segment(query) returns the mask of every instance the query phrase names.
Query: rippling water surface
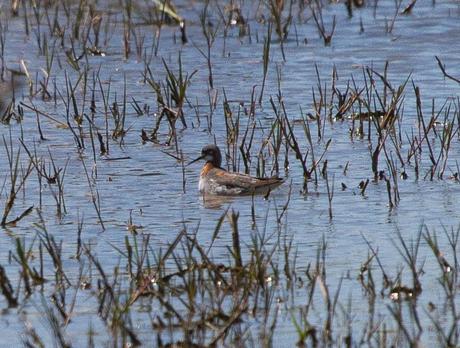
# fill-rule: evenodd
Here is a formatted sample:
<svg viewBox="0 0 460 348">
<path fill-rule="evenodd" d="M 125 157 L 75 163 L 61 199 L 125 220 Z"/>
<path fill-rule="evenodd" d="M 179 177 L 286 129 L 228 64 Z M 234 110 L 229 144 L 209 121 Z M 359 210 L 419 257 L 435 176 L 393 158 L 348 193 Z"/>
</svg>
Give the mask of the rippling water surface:
<svg viewBox="0 0 460 348">
<path fill-rule="evenodd" d="M 42 115 L 38 116 L 45 141 L 39 137 L 36 113 L 24 106 L 24 119 L 0 125 L 0 131 L 7 144 L 11 141 L 15 152 L 21 149 L 21 170 L 26 171 L 28 157 L 19 139 L 46 161 L 45 168 L 51 170 L 51 157 L 58 168 L 65 168 L 64 185 L 65 214 L 56 215 L 56 204 L 48 184 L 43 181 L 41 194 L 37 173 L 33 171 L 18 195 L 11 216 L 16 216 L 32 205 L 35 210 L 15 225 L 3 228 L 0 259 L 14 286 L 19 280 L 19 269 L 10 256 L 18 237 L 29 245 L 34 242 L 41 215 L 49 232 L 61 246 L 64 264 L 71 279 L 78 279 L 79 266 L 73 257 L 77 249 L 78 220 L 83 220 L 82 240 L 89 244 L 106 270 L 111 271 L 118 264 L 131 219 L 140 234 L 148 234 L 154 250 L 165 249 L 181 229 L 198 230 L 197 239 L 208 246 L 218 220 L 229 206 L 239 213 L 240 241 L 248 245 L 254 234 L 252 212 L 254 206 L 258 231 L 265 229 L 269 234 L 278 231 L 276 217 L 289 200 L 282 224 L 282 233 L 293 239 L 300 276 L 315 259 L 322 238 L 327 242 L 327 282 L 333 292 L 343 276 L 340 301 L 345 306 L 351 304 L 356 322 L 365 322 L 367 316 L 362 289 L 357 280 L 358 273 L 369 252 L 367 241 L 378 250 L 379 260 L 395 276 L 404 263 L 395 245 L 398 230 L 407 242 L 414 238 L 425 224 L 430 231 L 455 230 L 459 223 L 458 199 L 460 192 L 458 181 L 448 178 L 457 173 L 460 148 L 457 133 L 452 139 L 444 177 L 430 180 L 428 146 L 423 146 L 418 179 L 413 162 L 402 165 L 392 144 L 388 149 L 398 172 L 399 204 L 390 209 L 385 180 L 373 180 L 370 146 L 375 150 L 377 139 L 374 127 L 370 145 L 365 120 L 365 135 L 350 137 L 351 111 L 345 120 L 325 121 L 323 137 L 318 139 L 316 121 L 309 121 L 316 159 L 320 158 L 330 138 L 332 142 L 318 166 L 318 182 L 309 181 L 307 194 L 302 194 L 303 174 L 301 164 L 290 150 L 288 172 L 283 169 L 284 151 L 280 158 L 280 176 L 286 176 L 286 183 L 268 197 L 239 197 L 205 203 L 197 190 L 200 168 L 198 164 L 185 167 L 185 191 L 181 164 L 173 157 L 178 155 L 174 143 L 166 145 L 168 126 L 162 121 L 157 143 L 141 141 L 141 130 L 152 131 L 158 118 L 156 96 L 144 78 L 145 60 L 136 56 L 134 38 L 131 32 L 131 54 L 125 59 L 123 52 L 123 11 L 119 5 L 97 1 L 95 7 L 101 11 L 103 32 L 108 25 L 109 37 L 100 47 L 105 56 L 86 56 L 79 61 L 80 73 L 72 68 L 64 52 L 71 48 L 67 37 L 62 48 L 60 39 L 51 35 L 43 9 L 39 28 L 31 4 L 26 1 L 30 31 L 27 37 L 22 5 L 18 17 L 11 16 L 8 2 L 1 5 L 1 21 L 4 33 L 4 60 L 8 68 L 23 71 L 25 65 L 36 92 L 45 75 L 47 56 L 40 53 L 37 35 L 45 36 L 50 53 L 55 46 L 49 86 L 53 98 L 44 102 L 40 93 L 31 97 L 26 82 L 16 97 L 16 104 L 24 103 L 65 124 L 67 96 L 66 74 L 74 87 L 84 69 L 88 69 L 88 94 L 83 108 L 83 88 L 80 80 L 76 92 L 79 112 L 89 115 L 94 73 L 99 72 L 100 81 L 95 84 L 96 107 L 93 126 L 105 137 L 105 111 L 100 89 L 107 93 L 110 85 L 109 107 L 116 103 L 121 111 L 126 87 L 126 133 L 123 139 L 109 139 L 110 154 L 101 156 L 96 138 L 94 160 L 88 121 L 83 119 L 85 148 L 79 150 L 71 131 Z M 450 74 L 460 78 L 458 67 L 458 38 L 460 34 L 460 9 L 457 1 L 417 2 L 410 15 L 399 14 L 408 4 L 403 2 L 395 19 L 395 1 L 379 1 L 354 10 L 350 19 L 343 3 L 324 3 L 322 17 L 329 32 L 335 15 L 336 26 L 330 46 L 324 45 L 308 5 L 300 16 L 294 16 L 288 37 L 284 44 L 286 62 L 282 56 L 278 38 L 273 30 L 267 79 L 262 105 L 256 104 L 253 119 L 244 113 L 250 106 L 253 87 L 258 100 L 263 76 L 263 47 L 269 14 L 262 3 L 242 2 L 242 13 L 249 23 L 248 35 L 239 36 L 239 26 L 229 26 L 226 38 L 214 5 L 209 20 L 219 29 L 211 51 L 214 91 L 209 91 L 207 62 L 199 50 L 207 50 L 199 19 L 202 1 L 175 1 L 177 10 L 187 21 L 188 44 L 181 44 L 179 27 L 171 25 L 162 26 L 157 57 L 151 53 L 158 27 L 145 22 L 139 10 L 133 11 L 134 32 L 144 37 L 143 50 L 155 79 L 164 80 L 165 70 L 162 60 L 175 71 L 180 53 L 184 72 L 197 71 L 190 81 L 184 113 L 188 127 L 183 129 L 177 122 L 177 142 L 186 162 L 198 156 L 203 145 L 215 142 L 226 152 L 227 136 L 223 106 L 225 94 L 234 115 L 240 114 L 240 140 L 248 124 L 255 125 L 252 153 L 251 174 L 256 174 L 258 152 L 269 133 L 276 116 L 270 104 L 270 97 L 277 98 L 279 84 L 287 115 L 292 121 L 302 152 L 310 151 L 300 120 L 307 113 L 314 114 L 313 97 L 319 98 L 317 68 L 323 88 L 331 93 L 333 70 L 337 75 L 336 87 L 343 93 L 347 85 L 365 88 L 364 68 L 369 67 L 382 74 L 388 61 L 387 78 L 395 89 L 407 80 L 398 125 L 402 141 L 401 154 L 406 159 L 411 137 L 420 134 L 414 87 L 419 86 L 426 123 L 431 116 L 433 102 L 436 113 L 447 100 L 436 133 L 429 134 L 436 156 L 440 153 L 439 137 L 446 117 L 458 127 L 458 83 L 443 76 L 435 57 L 439 57 Z M 1 342 L 2 347 L 19 344 L 28 321 L 49 345 L 53 340 L 49 326 L 41 319 L 49 292 L 43 296 L 33 296 L 19 308 L 5 309 L 0 319 L 1 331 L 12 339 Z M 102 334 L 94 336 L 98 346 L 109 341 L 96 314 L 97 304 L 83 289 L 77 292 L 75 314 L 65 330 L 67 339 L 75 346 L 86 345 L 89 322 Z M 294 294 L 292 306 L 281 306 L 274 345 L 297 342 L 298 336 L 292 321 L 296 307 L 305 305 L 306 289 L 299 288 Z M 419 258 L 424 263 L 423 292 L 419 299 L 422 309 L 438 297 L 437 265 L 430 249 L 423 240 Z M 225 223 L 211 254 L 216 260 L 227 261 L 232 239 L 229 224 Z M 0 165 L 4 186 L 0 196 L 2 207 L 9 192 L 9 166 L 3 145 Z M 334 193 L 330 219 L 326 181 L 320 172 L 325 160 Z M 133 312 L 133 323 L 143 337 L 149 337 L 149 325 Z M 93 204 L 91 190 L 98 191 L 103 229 Z M 430 321 L 425 315 L 423 342 L 431 342 L 435 338 L 429 333 Z M 385 306 L 391 300 L 382 298 L 379 315 L 383 319 L 392 316 Z M 217 96 L 210 129 L 209 94 Z M 265 147 L 267 175 L 272 171 L 273 158 Z M 133 101 L 151 111 L 141 116 L 136 114 Z M 54 269 L 50 261 L 44 271 L 52 283 Z M 389 174 L 385 156 L 381 154 L 379 168 Z M 448 249 L 447 238 L 439 232 L 439 242 L 443 249 Z M 238 152 L 235 161 L 241 171 L 245 170 L 241 156 Z M 358 184 L 371 179 L 363 195 Z M 384 90 L 380 79 L 374 75 L 379 94 Z M 76 11 L 79 2 L 68 1 L 71 11 Z M 58 20 L 67 23 L 60 6 Z M 109 133 L 115 124 L 109 112 Z M 140 8 L 152 6 L 139 0 Z M 409 175 L 405 181 L 399 175 L 403 172 Z M 261 324 L 254 319 L 253 329 Z M 223 164 L 231 168 L 231 159 Z"/>
</svg>

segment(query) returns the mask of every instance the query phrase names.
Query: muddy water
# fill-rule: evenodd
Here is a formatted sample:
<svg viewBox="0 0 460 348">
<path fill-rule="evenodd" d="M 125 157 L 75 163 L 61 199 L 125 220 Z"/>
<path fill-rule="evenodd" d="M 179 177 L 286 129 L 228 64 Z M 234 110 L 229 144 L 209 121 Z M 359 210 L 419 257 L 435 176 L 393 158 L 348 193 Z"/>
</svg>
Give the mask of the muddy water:
<svg viewBox="0 0 460 348">
<path fill-rule="evenodd" d="M 0 126 L 0 133 L 7 139 L 11 136 L 14 150 L 21 148 L 19 137 L 23 134 L 24 144 L 50 162 L 50 153 L 57 166 L 65 169 L 64 190 L 66 213 L 58 218 L 53 196 L 47 184 L 43 184 L 41 195 L 36 173 L 32 173 L 17 200 L 11 216 L 16 216 L 31 205 L 38 208 L 42 197 L 41 215 L 54 239 L 63 241 L 62 250 L 66 265 L 78 277 L 78 265 L 71 259 L 77 248 L 77 220 L 84 219 L 82 238 L 90 244 L 108 271 L 117 265 L 119 255 L 113 246 L 123 247 L 130 215 L 140 233 L 150 234 L 151 239 L 158 248 L 166 246 L 184 226 L 192 230 L 199 226 L 198 238 L 205 243 L 211 238 L 217 221 L 229 205 L 240 214 L 241 240 L 248 243 L 253 233 L 251 207 L 254 203 L 258 228 L 275 232 L 277 211 L 290 199 L 283 227 L 284 233 L 293 238 L 298 255 L 297 265 L 301 271 L 315 260 L 318 243 L 323 237 L 327 242 L 328 283 L 335 290 L 340 277 L 345 277 L 342 285 L 343 301 L 350 299 L 358 322 L 367 314 L 361 312 L 362 293 L 356 280 L 360 265 L 366 260 L 368 249 L 367 240 L 378 249 L 381 261 L 395 275 L 402 260 L 393 244 L 398 230 L 408 240 L 417 234 L 423 224 L 437 231 L 458 227 L 460 213 L 457 208 L 460 187 L 457 181 L 446 179 L 457 171 L 456 162 L 460 160 L 460 148 L 457 137 L 453 139 L 444 180 L 423 179 L 429 164 L 425 154 L 422 173 L 417 181 L 413 166 L 406 166 L 407 180 L 399 180 L 400 204 L 390 210 L 385 182 L 371 180 L 365 194 L 361 196 L 358 186 L 362 180 L 373 179 L 368 138 L 350 137 L 351 121 L 326 122 L 323 139 L 314 138 L 316 156 L 323 152 L 327 139 L 333 140 L 326 154 L 330 178 L 334 177 L 333 218 L 329 218 L 327 188 L 324 180 L 309 184 L 309 194 L 302 194 L 302 172 L 300 164 L 291 152 L 289 171 L 279 173 L 287 178 L 286 183 L 267 199 L 246 197 L 204 203 L 197 190 L 199 164 L 185 168 L 186 183 L 184 193 L 181 165 L 167 153 L 176 154 L 174 146 L 165 145 L 167 127 L 162 128 L 159 136 L 160 144 L 141 143 L 141 129 L 151 130 L 155 124 L 156 98 L 151 88 L 143 82 L 144 62 L 136 57 L 135 51 L 125 60 L 123 53 L 122 15 L 115 5 L 112 10 L 112 35 L 103 50 L 105 57 L 88 57 L 87 66 L 92 71 L 99 69 L 103 88 L 111 86 L 110 105 L 116 101 L 121 109 L 125 78 L 127 99 L 126 133 L 123 143 L 111 139 L 109 156 L 97 156 L 95 165 L 89 135 L 85 136 L 87 149 L 78 151 L 72 133 L 45 117 L 40 117 L 44 140 L 40 140 L 35 113 L 25 108 L 23 121 Z M 255 109 L 256 128 L 253 149 L 254 159 L 275 117 L 268 98 L 278 94 L 277 70 L 281 77 L 280 86 L 287 113 L 292 120 L 301 119 L 300 107 L 305 112 L 313 112 L 312 88 L 317 89 L 316 65 L 323 82 L 329 89 L 334 66 L 339 78 L 337 84 L 342 91 L 353 77 L 359 86 L 363 86 L 363 67 L 370 66 L 382 74 L 385 62 L 389 61 L 388 78 L 396 88 L 410 76 L 404 103 L 404 115 L 401 125 L 403 137 L 418 131 L 412 80 L 420 88 L 427 118 L 434 100 L 438 108 L 449 98 L 458 97 L 459 84 L 443 77 L 435 58 L 440 57 L 452 75 L 460 76 L 457 66 L 460 9 L 455 1 L 417 3 L 411 15 L 398 15 L 389 33 L 395 13 L 394 1 L 379 2 L 354 11 L 352 19 L 348 17 L 344 4 L 325 4 L 323 15 L 325 26 L 330 31 L 333 15 L 337 24 L 330 46 L 325 46 L 308 9 L 294 21 L 297 37 L 293 26 L 284 47 L 287 61 L 283 61 L 278 41 L 274 32 L 263 104 Z M 259 20 L 263 11 L 245 3 L 243 12 L 250 24 L 250 36 L 238 36 L 238 27 L 231 27 L 225 40 L 220 29 L 212 49 L 212 65 L 217 102 L 212 118 L 212 130 L 208 130 L 209 104 L 207 63 L 197 48 L 206 49 L 199 21 L 202 3 L 183 4 L 178 0 L 177 9 L 188 20 L 187 33 L 189 42 L 185 45 L 180 44 L 178 28 L 171 26 L 162 27 L 158 57 L 151 57 L 150 67 L 155 78 L 162 79 L 165 75 L 162 59 L 175 68 L 180 51 L 185 72 L 197 71 L 187 92 L 191 106 L 185 106 L 185 116 L 189 127 L 178 132 L 178 144 L 187 160 L 196 158 L 202 146 L 215 141 L 225 150 L 226 131 L 222 105 L 225 92 L 235 114 L 241 104 L 249 108 L 251 91 L 255 85 L 257 97 L 262 83 L 262 49 L 268 27 Z M 33 81 L 42 79 L 47 60 L 40 54 L 34 32 L 26 37 L 23 16 L 10 17 L 7 3 L 2 6 L 2 24 L 6 25 L 5 60 L 9 68 L 19 69 L 19 60 L 23 59 Z M 25 315 L 18 317 L 16 308 L 6 311 L 0 318 L 1 331 L 13 337 L 14 342 L 0 342 L 3 347 L 20 342 L 25 320 L 33 324 L 48 343 L 52 342 L 47 325 L 40 325 L 40 316 L 45 312 L 40 297 L 34 297 L 24 308 Z M 85 344 L 89 321 L 98 330 L 105 332 L 95 313 L 96 302 L 88 301 L 85 292 L 78 292 L 76 315 L 65 332 L 76 347 Z M 29 244 L 34 239 L 38 215 L 35 211 L 13 227 L 3 230 L 0 257 L 1 264 L 8 264 L 8 251 L 14 248 L 15 237 L 20 236 Z M 66 122 L 65 104 L 58 95 L 57 100 L 43 101 L 39 95 L 31 98 L 25 87 L 16 100 L 35 107 L 62 122 Z M 56 49 L 51 78 L 67 102 L 64 70 L 74 85 L 79 77 L 66 60 L 63 50 Z M 425 266 L 423 305 L 437 296 L 432 272 L 436 267 L 429 248 L 423 248 L 420 257 L 429 259 Z M 275 342 L 295 343 L 297 339 L 289 310 L 282 309 Z M 144 46 L 148 55 L 152 47 L 156 28 L 142 23 L 142 19 L 135 15 L 136 31 L 145 35 Z M 231 241 L 229 227 L 225 226 L 212 252 L 213 256 L 224 258 Z M 98 93 L 95 125 L 105 132 L 104 108 Z M 103 230 L 91 200 L 90 186 L 99 192 Z M 131 103 L 133 97 L 141 106 L 147 104 L 152 112 L 138 117 Z M 9 172 L 6 151 L 2 148 L 1 172 L 5 181 Z M 141 332 L 148 336 L 149 327 L 133 313 L 133 319 Z M 303 151 L 309 148 L 300 125 L 296 127 Z M 294 301 L 300 304 L 307 293 L 299 290 Z M 101 344 L 109 340 L 102 334 L 95 339 Z M 389 316 L 383 300 L 381 317 Z M 83 162 L 93 180 L 88 183 Z M 310 122 L 312 133 L 316 135 L 316 122 Z M 253 160 L 251 171 L 255 175 L 257 159 Z M 80 106 L 83 97 L 80 88 L 77 93 Z M 22 148 L 23 163 L 27 166 L 27 156 Z M 242 113 L 242 128 L 249 119 Z M 11 278 L 15 280 L 15 267 L 11 266 Z M 8 190 L 1 192 L 3 205 Z M 447 246 L 445 238 L 440 237 L 440 245 Z M 37 21 L 29 14 L 32 27 Z M 380 168 L 389 171 L 383 160 Z M 427 332 L 425 338 L 429 342 L 432 338 Z M 108 5 L 98 4 L 103 11 Z M 89 113 L 89 101 L 84 112 Z M 347 188 L 341 191 L 342 182 Z"/>
</svg>

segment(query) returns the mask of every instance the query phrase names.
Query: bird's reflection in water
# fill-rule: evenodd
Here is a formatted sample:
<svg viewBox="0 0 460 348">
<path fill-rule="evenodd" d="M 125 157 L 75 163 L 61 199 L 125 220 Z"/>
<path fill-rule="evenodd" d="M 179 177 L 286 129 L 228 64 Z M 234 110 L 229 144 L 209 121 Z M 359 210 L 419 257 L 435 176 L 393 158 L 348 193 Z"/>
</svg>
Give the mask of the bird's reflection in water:
<svg viewBox="0 0 460 348">
<path fill-rule="evenodd" d="M 234 197 L 229 196 L 225 196 L 213 195 L 203 194 L 205 195 L 201 195 L 201 200 L 203 204 L 204 207 L 208 209 L 219 209 L 223 206 L 231 203 L 234 201 Z"/>
</svg>

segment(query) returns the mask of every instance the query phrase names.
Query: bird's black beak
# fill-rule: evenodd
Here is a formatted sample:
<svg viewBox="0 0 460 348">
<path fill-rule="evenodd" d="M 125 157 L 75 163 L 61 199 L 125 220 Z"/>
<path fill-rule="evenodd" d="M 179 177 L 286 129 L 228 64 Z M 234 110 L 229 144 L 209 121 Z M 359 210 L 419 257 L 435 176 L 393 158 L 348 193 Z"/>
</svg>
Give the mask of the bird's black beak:
<svg viewBox="0 0 460 348">
<path fill-rule="evenodd" d="M 188 166 L 196 162 L 205 158 L 205 155 L 202 155 L 197 158 L 188 163 L 186 166 Z"/>
</svg>

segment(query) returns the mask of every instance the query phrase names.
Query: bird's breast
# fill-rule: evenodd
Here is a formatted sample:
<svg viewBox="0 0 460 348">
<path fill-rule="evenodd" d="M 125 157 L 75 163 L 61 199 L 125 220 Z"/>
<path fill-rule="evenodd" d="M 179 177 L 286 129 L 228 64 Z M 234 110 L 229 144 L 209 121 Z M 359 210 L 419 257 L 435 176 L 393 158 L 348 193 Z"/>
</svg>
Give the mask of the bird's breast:
<svg viewBox="0 0 460 348">
<path fill-rule="evenodd" d="M 214 168 L 213 164 L 208 162 L 203 167 L 201 171 L 200 176 L 202 178 L 206 177 L 209 172 Z"/>
<path fill-rule="evenodd" d="M 203 167 L 200 174 L 199 185 L 199 192 L 205 192 L 209 190 L 208 185 L 209 187 L 207 175 L 209 174 L 209 172 L 215 167 L 211 164 L 213 163 L 206 163 Z"/>
</svg>

